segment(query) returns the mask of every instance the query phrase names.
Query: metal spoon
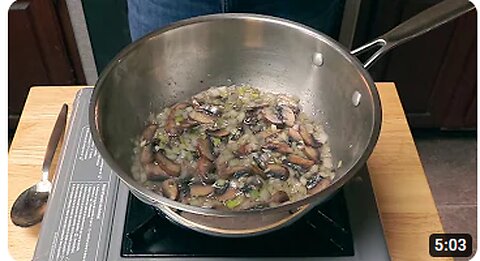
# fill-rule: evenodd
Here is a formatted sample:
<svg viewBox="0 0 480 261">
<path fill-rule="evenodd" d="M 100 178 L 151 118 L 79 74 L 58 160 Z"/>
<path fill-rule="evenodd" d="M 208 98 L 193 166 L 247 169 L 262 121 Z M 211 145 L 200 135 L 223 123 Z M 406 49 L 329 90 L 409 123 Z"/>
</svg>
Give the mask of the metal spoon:
<svg viewBox="0 0 480 261">
<path fill-rule="evenodd" d="M 67 104 L 64 104 L 58 116 L 48 143 L 42 169 L 42 180 L 21 193 L 14 203 L 11 210 L 11 219 L 14 224 L 21 227 L 28 227 L 36 224 L 42 221 L 45 210 L 46 204 L 52 188 L 52 183 L 48 180 L 50 167 L 58 144 L 65 128 L 68 109 Z"/>
</svg>

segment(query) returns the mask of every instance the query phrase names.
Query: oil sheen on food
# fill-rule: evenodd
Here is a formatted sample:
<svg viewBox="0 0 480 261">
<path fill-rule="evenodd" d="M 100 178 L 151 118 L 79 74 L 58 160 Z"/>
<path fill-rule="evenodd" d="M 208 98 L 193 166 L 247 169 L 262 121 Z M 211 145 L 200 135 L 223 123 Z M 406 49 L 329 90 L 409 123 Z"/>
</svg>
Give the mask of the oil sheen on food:
<svg viewBox="0 0 480 261">
<path fill-rule="evenodd" d="M 151 120 L 135 142 L 134 157 L 132 171 L 135 179 L 149 189 L 163 196 L 186 204 L 208 208 L 232 210 L 241 210 L 270 207 L 301 199 L 325 189 L 335 176 L 328 138 L 321 125 L 308 117 L 302 110 L 299 99 L 288 95 L 265 92 L 247 85 L 213 87 L 190 98 L 165 109 L 157 115 L 152 115 Z"/>
</svg>

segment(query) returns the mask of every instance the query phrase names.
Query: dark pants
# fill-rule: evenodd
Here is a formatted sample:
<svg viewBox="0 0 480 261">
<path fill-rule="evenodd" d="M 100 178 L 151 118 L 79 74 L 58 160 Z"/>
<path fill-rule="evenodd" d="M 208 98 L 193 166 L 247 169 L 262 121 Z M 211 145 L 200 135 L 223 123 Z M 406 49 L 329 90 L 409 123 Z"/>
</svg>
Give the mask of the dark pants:
<svg viewBox="0 0 480 261">
<path fill-rule="evenodd" d="M 228 12 L 239 13 L 253 13 L 269 15 L 285 18 L 302 23 L 325 33 L 333 38 L 337 39 L 343 13 L 343 9 L 345 0 L 127 0 L 130 31 L 133 42 L 152 31 L 176 21 L 196 16 L 217 13 L 224 13 Z"/>
</svg>

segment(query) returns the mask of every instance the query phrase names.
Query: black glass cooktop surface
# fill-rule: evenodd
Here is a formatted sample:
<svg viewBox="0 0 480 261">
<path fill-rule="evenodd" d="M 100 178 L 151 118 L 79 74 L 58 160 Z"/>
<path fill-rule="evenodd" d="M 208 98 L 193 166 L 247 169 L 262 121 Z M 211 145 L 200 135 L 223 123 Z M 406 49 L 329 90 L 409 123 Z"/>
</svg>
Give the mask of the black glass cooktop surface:
<svg viewBox="0 0 480 261">
<path fill-rule="evenodd" d="M 244 238 L 229 238 L 210 236 L 174 224 L 153 208 L 140 201 L 130 194 L 128 200 L 126 217 L 121 249 L 121 256 L 126 257 L 231 257 L 325 257 L 354 256 L 353 242 L 345 200 L 342 190 L 327 202 L 313 209 L 299 220 L 292 224 L 279 230 L 262 235 Z"/>
</svg>

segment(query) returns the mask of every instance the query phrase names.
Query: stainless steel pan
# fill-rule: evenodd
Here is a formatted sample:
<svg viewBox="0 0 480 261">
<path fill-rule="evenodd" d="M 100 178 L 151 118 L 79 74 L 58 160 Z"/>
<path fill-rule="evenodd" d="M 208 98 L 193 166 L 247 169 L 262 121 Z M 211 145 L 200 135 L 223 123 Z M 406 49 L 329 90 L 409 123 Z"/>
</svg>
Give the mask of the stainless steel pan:
<svg viewBox="0 0 480 261">
<path fill-rule="evenodd" d="M 89 111 L 89 122 L 94 141 L 102 156 L 131 191 L 139 199 L 160 209 L 178 222 L 200 231 L 219 235 L 238 236 L 262 233 L 292 222 L 311 207 L 327 199 L 353 177 L 366 162 L 374 147 L 379 135 L 381 122 L 381 106 L 375 85 L 366 69 L 388 50 L 457 17 L 474 8 L 468 1 L 447 0 L 429 9 L 400 25 L 384 35 L 361 47 L 350 52 L 332 39 L 317 31 L 297 23 L 273 17 L 249 14 L 223 14 L 203 16 L 181 21 L 148 35 L 122 50 L 102 73 L 94 88 Z M 234 83 L 247 83 L 265 90 L 296 95 L 301 99 L 303 108 L 326 126 L 335 163 L 342 161 L 332 184 L 325 190 L 302 200 L 277 207 L 259 210 L 231 211 L 199 208 L 164 198 L 144 188 L 132 178 L 130 169 L 132 161 L 133 140 L 143 129 L 150 113 L 160 111 L 165 107 L 187 98 L 212 86 L 226 85 Z M 377 51 L 363 64 L 354 56 L 376 47 Z"/>
</svg>

